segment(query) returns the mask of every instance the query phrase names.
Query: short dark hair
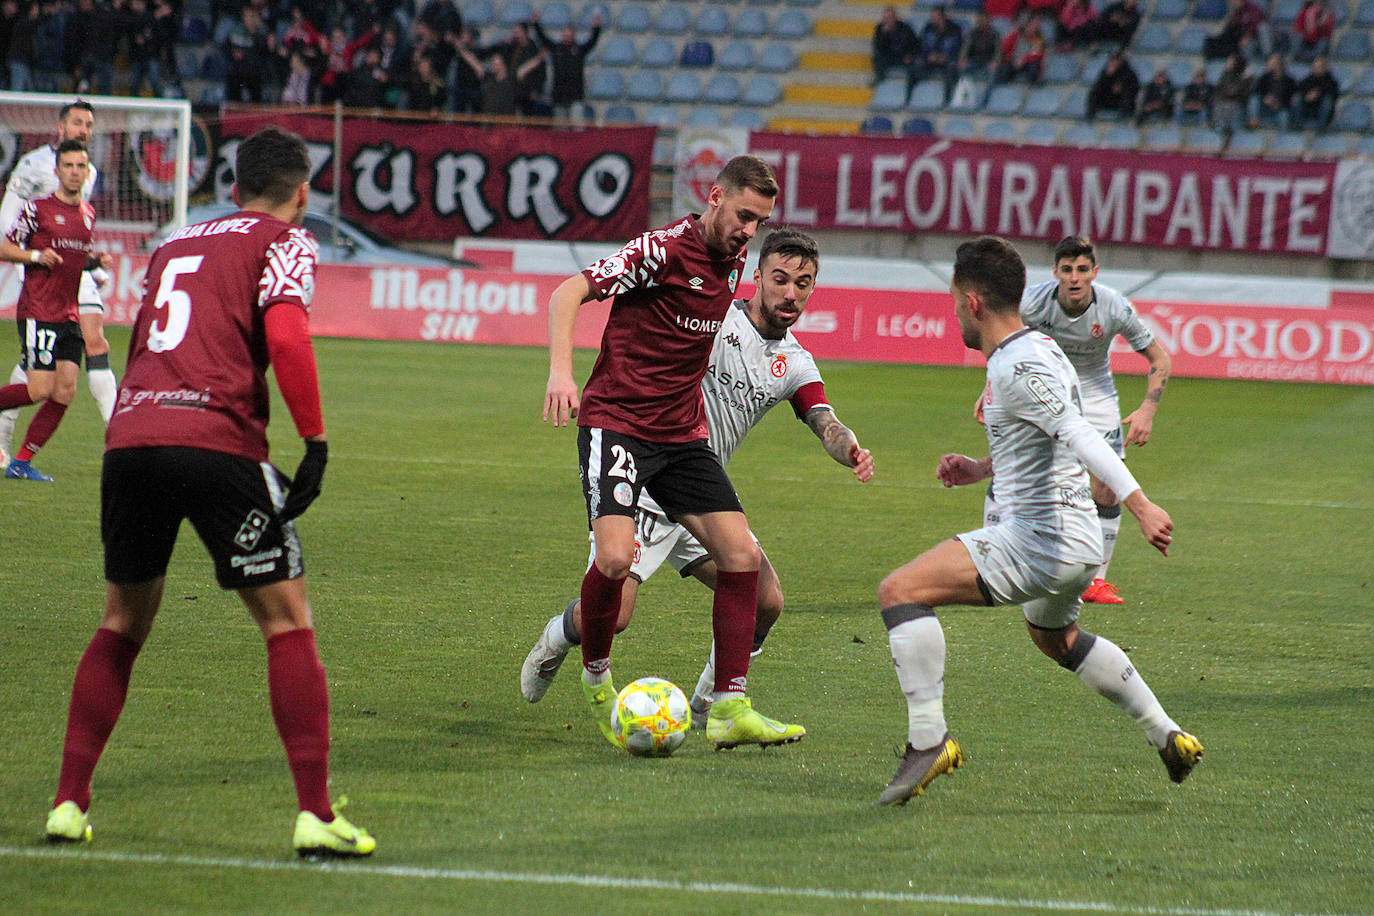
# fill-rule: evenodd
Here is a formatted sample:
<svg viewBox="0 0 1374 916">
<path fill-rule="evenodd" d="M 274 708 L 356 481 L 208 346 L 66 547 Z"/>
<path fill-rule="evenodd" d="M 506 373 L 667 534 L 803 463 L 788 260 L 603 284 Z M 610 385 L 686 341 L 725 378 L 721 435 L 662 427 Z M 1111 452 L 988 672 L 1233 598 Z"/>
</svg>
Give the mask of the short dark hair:
<svg viewBox="0 0 1374 916">
<path fill-rule="evenodd" d="M 819 246 L 814 238 L 798 229 L 790 227 L 779 227 L 771 232 L 764 241 L 759 252 L 759 267 L 769 256 L 776 255 L 784 259 L 799 258 L 803 263 L 809 262 L 819 269 Z"/>
<path fill-rule="evenodd" d="M 83 143 L 77 140 L 65 140 L 58 145 L 55 152 L 55 159 L 59 160 L 63 154 L 71 152 L 80 152 L 85 153 L 89 156 L 87 148 Z"/>
<path fill-rule="evenodd" d="M 1087 257 L 1094 265 L 1097 263 L 1093 244 L 1086 236 L 1072 235 L 1064 238 L 1056 246 L 1054 250 L 1054 262 L 1056 266 L 1061 260 L 1068 259 L 1072 260 L 1081 257 Z"/>
<path fill-rule="evenodd" d="M 986 305 L 994 312 L 1005 313 L 1018 311 L 1025 286 L 1026 271 L 1024 262 L 1015 248 L 1004 238 L 993 236 L 984 236 L 963 243 L 956 249 L 953 284 L 963 290 L 976 290 Z"/>
<path fill-rule="evenodd" d="M 286 203 L 302 183 L 309 179 L 311 170 L 306 144 L 299 135 L 276 126 L 270 126 L 261 129 L 243 141 L 237 151 L 235 165 L 235 178 L 240 200 L 264 200 L 273 205 Z"/>
<path fill-rule="evenodd" d="M 747 188 L 769 198 L 775 198 L 780 191 L 772 168 L 762 159 L 756 156 L 744 154 L 736 156 L 729 160 L 718 175 L 715 183 L 728 192 L 736 192 Z"/>
<path fill-rule="evenodd" d="M 69 113 L 74 109 L 79 109 L 87 111 L 94 117 L 94 109 L 91 103 L 83 99 L 78 99 L 62 106 L 59 111 L 59 121 L 65 121 Z"/>
</svg>

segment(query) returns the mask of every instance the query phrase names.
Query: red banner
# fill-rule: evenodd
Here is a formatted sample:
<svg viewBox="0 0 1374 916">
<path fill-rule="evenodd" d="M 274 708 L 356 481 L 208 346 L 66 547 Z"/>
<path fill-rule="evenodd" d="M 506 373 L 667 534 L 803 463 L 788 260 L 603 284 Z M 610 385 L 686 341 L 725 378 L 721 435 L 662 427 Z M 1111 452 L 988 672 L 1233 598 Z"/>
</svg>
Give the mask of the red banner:
<svg viewBox="0 0 1374 916">
<path fill-rule="evenodd" d="M 389 237 L 410 240 L 450 240 L 460 236 L 579 241 L 618 241 L 638 235 L 648 226 L 648 206 L 655 127 L 607 127 L 559 130 L 344 117 L 341 148 L 341 213 Z M 299 133 L 310 145 L 314 188 L 327 193 L 333 189 L 334 122 L 331 116 L 274 112 L 267 114 L 230 114 L 222 117 L 214 176 L 218 198 L 227 199 L 238 142 L 259 128 L 274 123 Z"/>
<path fill-rule="evenodd" d="M 753 132 L 749 150 L 771 162 L 783 188 L 772 218 L 776 223 L 827 230 L 871 229 L 905 233 L 989 234 L 1054 242 L 1068 234 L 1082 234 L 1100 242 L 1220 251 L 1317 255 L 1326 254 L 1336 172 L 1336 162 L 1239 159 L 1217 157 L 990 144 L 926 138 L 843 138 Z"/>
</svg>

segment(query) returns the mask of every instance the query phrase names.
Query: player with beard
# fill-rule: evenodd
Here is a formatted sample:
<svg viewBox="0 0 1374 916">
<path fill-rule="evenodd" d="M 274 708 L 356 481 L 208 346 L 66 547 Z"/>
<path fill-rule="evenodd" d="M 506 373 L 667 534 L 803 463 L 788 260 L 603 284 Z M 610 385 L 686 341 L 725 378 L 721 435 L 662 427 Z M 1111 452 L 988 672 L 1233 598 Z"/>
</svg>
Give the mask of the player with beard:
<svg viewBox="0 0 1374 916">
<path fill-rule="evenodd" d="M 814 432 L 831 458 L 850 469 L 862 483 L 873 479 L 873 457 L 838 418 L 827 401 L 823 381 L 813 358 L 789 331 L 804 312 L 814 288 L 819 267 L 818 245 L 811 237 L 793 228 L 771 231 L 760 251 L 753 298 L 735 301 L 716 337 L 702 385 L 710 447 L 724 466 L 769 409 L 785 401 Z M 683 578 L 691 576 L 714 589 L 718 570 L 706 548 L 681 524 L 671 520 L 648 492 L 640 492 L 636 550 L 621 596 L 615 632 L 622 632 L 632 619 L 639 587 L 667 561 Z M 551 617 L 521 669 L 521 692 L 529 702 L 538 702 L 544 695 L 571 647 L 581 644 L 581 601 L 574 598 L 562 613 Z M 751 657 L 756 657 L 784 605 L 779 577 L 765 554 L 761 561 Z M 715 667 L 708 659 L 691 699 L 692 726 L 705 727 L 715 686 Z M 595 544 L 588 565 L 596 561 Z"/>
</svg>

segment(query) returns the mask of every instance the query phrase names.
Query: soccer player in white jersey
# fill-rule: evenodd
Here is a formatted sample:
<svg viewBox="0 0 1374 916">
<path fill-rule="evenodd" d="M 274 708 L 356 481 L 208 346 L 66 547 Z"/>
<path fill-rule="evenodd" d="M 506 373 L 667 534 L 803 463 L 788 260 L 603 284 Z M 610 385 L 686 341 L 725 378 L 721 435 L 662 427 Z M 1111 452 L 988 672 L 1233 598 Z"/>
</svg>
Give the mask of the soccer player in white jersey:
<svg viewBox="0 0 1374 916">
<path fill-rule="evenodd" d="M 820 255 L 815 240 L 796 229 L 779 228 L 764 241 L 754 276 L 756 290 L 751 300 L 736 300 L 717 334 L 706 375 L 702 383 L 710 446 L 725 465 L 751 430 L 773 406 L 787 401 L 818 437 L 827 453 L 864 483 L 872 479 L 875 464 L 869 451 L 860 446 L 853 432 L 839 421 L 826 399 L 822 378 L 811 355 L 789 331 L 800 318 L 815 287 Z M 615 630 L 624 631 L 633 615 L 638 587 L 667 562 L 683 577 L 692 576 L 714 589 L 717 568 L 704 546 L 681 525 L 672 521 L 647 492 L 640 492 L 635 556 L 622 596 Z M 574 599 L 548 622 L 521 669 L 521 692 L 530 703 L 543 698 L 570 649 L 581 642 L 580 599 Z M 783 595 L 778 575 L 764 554 L 760 568 L 756 620 L 752 655 L 757 656 L 767 635 L 783 609 Z M 693 727 L 705 728 L 715 681 L 714 664 L 708 659 L 691 699 Z M 595 560 L 594 541 L 589 564 Z"/>
<path fill-rule="evenodd" d="M 1055 339 L 1079 375 L 1084 417 L 1103 435 L 1119 457 L 1125 459 L 1127 445 L 1144 446 L 1151 437 L 1153 421 L 1171 371 L 1171 357 L 1139 317 L 1129 300 L 1114 288 L 1095 282 L 1099 269 L 1093 244 L 1083 236 L 1066 236 L 1054 250 L 1054 279 L 1027 288 L 1020 306 L 1023 323 Z M 1121 503 L 1102 481 L 1093 475 L 1091 485 L 1104 542 L 1102 562 L 1082 598 L 1089 603 L 1122 604 L 1117 587 L 1105 580 L 1121 521 Z M 1137 409 L 1122 419 L 1110 361 L 1110 346 L 1118 334 L 1149 363 L 1145 397 Z M 1130 430 L 1123 436 L 1123 422 Z"/>
<path fill-rule="evenodd" d="M 38 147 L 22 157 L 11 172 L 0 208 L 0 237 L 10 233 L 27 201 L 48 197 L 58 189 L 55 151 L 62 142 L 74 140 L 88 147 L 94 128 L 94 109 L 88 101 L 77 100 L 61 107 L 59 114 L 56 142 Z M 104 309 L 96 273 L 89 270 L 82 275 L 78 295 L 78 316 L 84 342 L 89 387 L 104 420 L 108 423 L 114 407 L 117 394 L 117 381 L 109 363 L 109 344 L 104 335 L 103 320 Z M 8 462 L 18 410 L 0 411 L 0 469 Z M 88 179 L 82 190 L 82 200 L 90 201 L 98 177 L 96 167 L 91 164 Z M 16 365 L 8 379 L 11 384 L 23 384 L 27 378 L 22 365 Z"/>
<path fill-rule="evenodd" d="M 1203 754 L 1202 744 L 1170 719 L 1127 655 L 1112 642 L 1078 627 L 1082 592 L 1100 561 L 1101 543 L 1085 467 L 1106 484 L 1136 518 L 1147 541 L 1167 556 L 1172 530 L 1170 515 L 1147 498 L 1125 465 L 1081 413 L 1078 376 L 1054 340 L 1024 325 L 1018 309 L 1025 283 L 1025 265 L 1016 250 L 1002 238 L 983 237 L 958 246 L 951 287 L 963 342 L 988 358 L 988 385 L 984 414 L 991 455 L 978 459 L 948 453 L 939 460 L 936 477 L 947 487 L 974 484 L 995 476 L 1001 509 L 1000 521 L 942 542 L 890 574 L 880 585 L 879 596 L 898 680 L 908 706 L 908 745 L 893 779 L 877 800 L 880 805 L 899 805 L 920 794 L 937 776 L 953 772 L 964 760 L 960 744 L 950 736 L 942 708 L 946 639 L 933 609 L 942 605 L 1021 605 L 1031 639 L 1039 649 L 1133 718 L 1159 753 L 1173 782 L 1182 782 Z"/>
</svg>

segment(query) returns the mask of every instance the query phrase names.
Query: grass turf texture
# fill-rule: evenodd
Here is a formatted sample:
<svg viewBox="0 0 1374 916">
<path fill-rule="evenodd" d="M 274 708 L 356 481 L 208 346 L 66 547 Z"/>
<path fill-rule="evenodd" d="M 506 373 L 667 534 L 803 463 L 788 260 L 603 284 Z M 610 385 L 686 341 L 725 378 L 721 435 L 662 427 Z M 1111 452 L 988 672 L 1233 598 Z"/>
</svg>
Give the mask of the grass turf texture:
<svg viewBox="0 0 1374 916">
<path fill-rule="evenodd" d="M 754 433 L 730 468 L 755 530 L 782 577 L 788 608 L 751 673 L 751 692 L 763 713 L 807 725 L 807 740 L 790 748 L 712 753 L 697 732 L 671 760 L 636 759 L 605 744 L 583 710 L 574 655 L 544 701 L 531 707 L 518 694 L 518 667 L 547 617 L 577 592 L 586 549 L 573 434 L 538 422 L 547 359 L 541 350 L 323 340 L 318 345 L 332 455 L 323 495 L 301 522 L 319 642 L 333 694 L 333 793 L 353 797 L 348 815 L 380 838 L 375 858 L 330 869 L 295 864 L 288 845 L 295 798 L 268 710 L 262 640 L 235 598 L 214 588 L 208 559 L 189 526 L 183 528 L 158 625 L 136 667 L 129 702 L 95 778 L 93 847 L 52 852 L 39 839 L 54 787 L 73 669 L 97 622 L 103 593 L 98 532 L 99 420 L 85 390 L 36 466 L 58 478 L 55 486 L 0 481 L 0 514 L 7 530 L 0 571 L 0 692 L 6 717 L 0 749 L 0 883 L 10 911 L 256 911 L 617 912 L 1016 912 L 1069 909 L 1109 912 L 1374 912 L 1374 773 L 1369 754 L 1374 715 L 1370 430 L 1374 389 L 1176 379 L 1170 388 L 1149 446 L 1130 453 L 1133 471 L 1177 523 L 1172 557 L 1158 558 L 1126 517 L 1111 573 L 1127 603 L 1085 608 L 1083 625 L 1122 644 L 1170 712 L 1205 742 L 1208 756 L 1186 784 L 1174 786 L 1132 722 L 1032 648 L 1016 609 L 946 608 L 948 719 L 970 762 L 902 810 L 872 805 L 893 772 L 906 721 L 874 595 L 883 575 L 938 540 L 978 525 L 981 489 L 943 490 L 932 473 L 941 452 L 986 450 L 970 411 L 983 382 L 980 370 L 826 364 L 830 400 L 877 459 L 877 480 L 860 486 L 782 406 Z M 614 651 L 616 683 L 656 674 L 691 689 L 709 643 L 709 593 L 665 570 L 644 587 L 636 620 Z M 289 471 L 302 453 L 284 408 L 275 405 L 274 458 Z M 1141 379 L 1120 381 L 1127 412 L 1139 401 Z M 113 332 L 120 367 L 127 333 Z"/>
</svg>

